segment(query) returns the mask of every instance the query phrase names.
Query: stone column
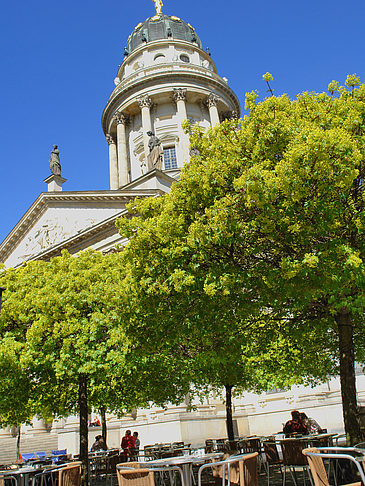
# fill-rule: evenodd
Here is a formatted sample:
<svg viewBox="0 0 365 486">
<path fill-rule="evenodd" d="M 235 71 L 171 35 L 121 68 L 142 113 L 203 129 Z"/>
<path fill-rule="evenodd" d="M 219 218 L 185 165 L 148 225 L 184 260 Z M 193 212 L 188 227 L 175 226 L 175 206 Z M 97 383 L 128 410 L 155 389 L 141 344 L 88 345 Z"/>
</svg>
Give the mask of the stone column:
<svg viewBox="0 0 365 486">
<path fill-rule="evenodd" d="M 118 167 L 117 150 L 115 141 L 113 137 L 109 134 L 106 137 L 107 142 L 109 145 L 109 154 L 110 176 L 110 189 L 112 190 L 116 190 L 119 188 L 118 183 Z"/>
<path fill-rule="evenodd" d="M 120 188 L 128 183 L 128 158 L 127 147 L 126 130 L 126 126 L 129 122 L 129 117 L 128 117 L 122 113 L 116 113 L 114 118 L 117 125 L 117 141 L 118 163 L 119 185 Z"/>
<path fill-rule="evenodd" d="M 137 98 L 138 103 L 141 109 L 142 117 L 142 124 L 143 136 L 145 156 L 146 161 L 149 153 L 148 143 L 149 139 L 147 132 L 152 130 L 151 118 L 150 111 L 153 103 L 149 95 L 144 95 Z"/>
<path fill-rule="evenodd" d="M 219 115 L 218 111 L 217 106 L 219 99 L 219 98 L 216 94 L 212 93 L 210 93 L 206 100 L 206 105 L 208 106 L 209 110 L 211 126 L 213 127 L 219 125 L 220 123 Z"/>
<path fill-rule="evenodd" d="M 183 88 L 175 88 L 173 91 L 173 98 L 177 105 L 177 119 L 179 139 L 180 141 L 183 160 L 182 159 L 183 164 L 189 162 L 189 136 L 184 131 L 181 126 L 182 122 L 187 119 L 186 102 L 186 96 L 187 90 Z"/>
</svg>

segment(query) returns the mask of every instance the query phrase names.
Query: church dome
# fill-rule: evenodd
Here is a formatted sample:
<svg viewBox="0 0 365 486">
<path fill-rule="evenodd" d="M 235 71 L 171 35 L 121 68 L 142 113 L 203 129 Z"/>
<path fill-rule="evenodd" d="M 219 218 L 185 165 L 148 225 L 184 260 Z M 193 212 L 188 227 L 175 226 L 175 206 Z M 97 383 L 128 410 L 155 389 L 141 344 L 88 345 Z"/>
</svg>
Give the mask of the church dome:
<svg viewBox="0 0 365 486">
<path fill-rule="evenodd" d="M 150 18 L 138 24 L 130 36 L 127 43 L 126 52 L 127 56 L 141 45 L 148 42 L 165 39 L 177 39 L 189 42 L 202 48 L 202 44 L 193 27 L 189 24 L 177 17 L 160 14 Z"/>
</svg>

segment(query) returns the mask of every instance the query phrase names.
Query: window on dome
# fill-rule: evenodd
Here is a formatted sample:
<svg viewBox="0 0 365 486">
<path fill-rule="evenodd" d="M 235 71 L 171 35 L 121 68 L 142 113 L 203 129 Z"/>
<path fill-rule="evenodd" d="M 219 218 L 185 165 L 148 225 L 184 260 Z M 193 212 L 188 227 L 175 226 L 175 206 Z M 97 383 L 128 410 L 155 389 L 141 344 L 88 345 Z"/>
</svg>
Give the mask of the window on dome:
<svg viewBox="0 0 365 486">
<path fill-rule="evenodd" d="M 181 56 L 180 54 L 180 59 L 182 62 L 189 63 L 190 61 L 189 57 L 187 55 L 183 54 Z"/>
<path fill-rule="evenodd" d="M 168 147 L 163 149 L 163 153 L 164 163 L 165 170 L 176 168 L 177 168 L 177 164 L 176 149 L 175 147 Z"/>
<path fill-rule="evenodd" d="M 165 55 L 161 53 L 155 55 L 154 60 L 156 62 L 163 62 L 165 59 Z"/>
</svg>

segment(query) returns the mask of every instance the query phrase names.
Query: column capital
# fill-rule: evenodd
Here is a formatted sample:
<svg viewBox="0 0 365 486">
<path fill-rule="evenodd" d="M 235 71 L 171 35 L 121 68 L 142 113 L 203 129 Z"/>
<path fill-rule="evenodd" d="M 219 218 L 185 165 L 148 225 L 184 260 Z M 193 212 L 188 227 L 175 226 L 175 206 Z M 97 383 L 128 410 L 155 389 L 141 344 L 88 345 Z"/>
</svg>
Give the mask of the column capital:
<svg viewBox="0 0 365 486">
<path fill-rule="evenodd" d="M 149 95 L 142 95 L 137 98 L 137 101 L 140 107 L 141 108 L 146 107 L 151 108 L 153 104 L 153 103 Z"/>
<path fill-rule="evenodd" d="M 228 111 L 223 113 L 222 115 L 222 119 L 225 120 L 231 120 L 238 119 L 238 112 L 234 110 L 230 111 Z"/>
<path fill-rule="evenodd" d="M 176 103 L 178 102 L 176 101 L 186 101 L 187 89 L 183 88 L 174 88 L 173 91 L 173 98 Z"/>
<path fill-rule="evenodd" d="M 107 134 L 106 136 L 106 140 L 108 144 L 109 145 L 114 144 L 116 143 L 113 137 L 111 136 L 113 135 Z"/>
<path fill-rule="evenodd" d="M 218 102 L 220 99 L 215 93 L 211 92 L 207 97 L 205 101 L 206 104 L 209 108 L 213 106 L 217 106 Z"/>
<path fill-rule="evenodd" d="M 121 124 L 125 125 L 129 124 L 130 119 L 129 116 L 121 112 L 116 112 L 113 118 L 115 122 L 117 125 Z"/>
</svg>

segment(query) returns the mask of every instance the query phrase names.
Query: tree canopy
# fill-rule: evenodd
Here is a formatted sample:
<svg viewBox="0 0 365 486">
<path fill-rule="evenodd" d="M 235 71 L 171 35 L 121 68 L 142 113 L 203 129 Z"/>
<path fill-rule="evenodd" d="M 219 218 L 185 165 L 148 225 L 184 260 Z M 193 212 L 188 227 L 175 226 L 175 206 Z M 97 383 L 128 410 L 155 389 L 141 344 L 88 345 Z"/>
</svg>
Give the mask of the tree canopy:
<svg viewBox="0 0 365 486">
<path fill-rule="evenodd" d="M 267 388 L 275 381 L 303 382 L 340 371 L 345 427 L 351 442 L 358 440 L 360 432 L 356 414 L 354 359 L 364 362 L 363 342 L 364 290 L 364 158 L 365 88 L 355 76 L 348 76 L 345 88 L 330 82 L 329 93 L 302 93 L 292 100 L 287 96 L 272 96 L 259 103 L 255 92 L 247 95 L 246 106 L 250 113 L 242 120 L 227 121 L 206 133 L 198 126 L 188 127 L 192 132 L 191 144 L 195 155 L 182 172 L 181 179 L 164 198 L 137 201 L 128 209 L 141 217 L 119 220 L 119 229 L 130 241 L 122 256 L 126 270 L 132 309 L 137 321 L 133 323 L 133 340 L 147 339 L 174 352 L 183 351 L 195 359 L 197 373 L 210 363 L 216 372 L 219 362 L 227 362 L 231 378 L 250 359 L 265 371 Z M 271 375 L 266 373 L 265 365 L 279 363 L 283 363 Z M 205 368 L 203 375 L 213 383 Z M 246 386 L 243 370 L 238 372 Z M 252 373 L 254 383 L 263 385 Z M 235 352 L 235 338 L 240 352 Z M 216 349 L 217 355 L 206 355 Z M 289 364 L 298 357 L 295 366 Z"/>
</svg>

